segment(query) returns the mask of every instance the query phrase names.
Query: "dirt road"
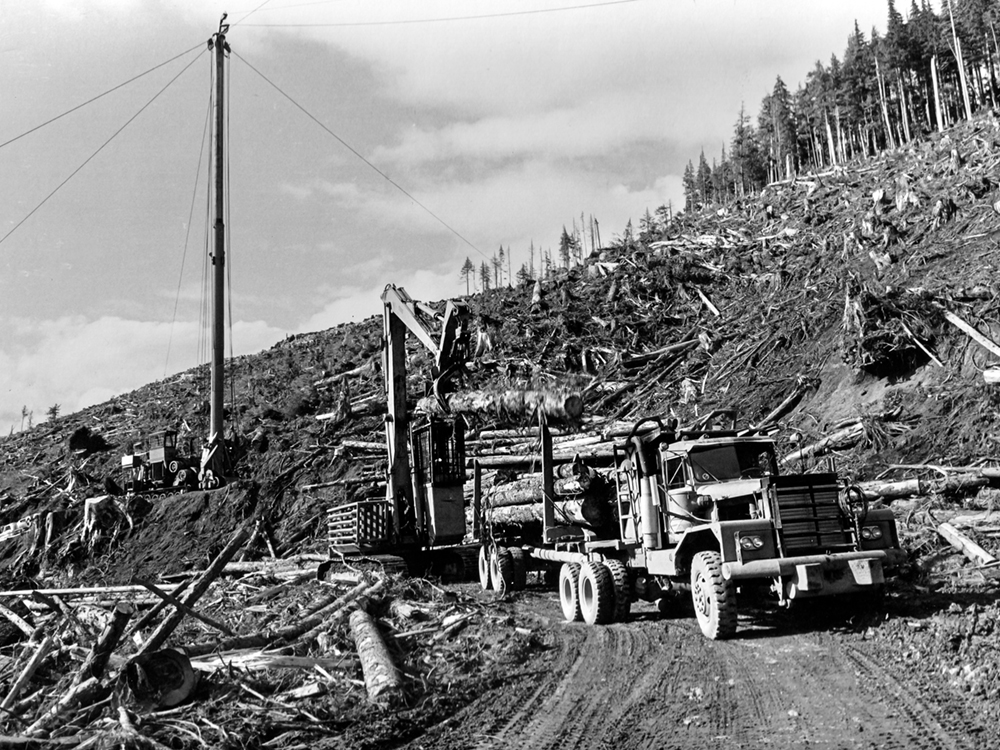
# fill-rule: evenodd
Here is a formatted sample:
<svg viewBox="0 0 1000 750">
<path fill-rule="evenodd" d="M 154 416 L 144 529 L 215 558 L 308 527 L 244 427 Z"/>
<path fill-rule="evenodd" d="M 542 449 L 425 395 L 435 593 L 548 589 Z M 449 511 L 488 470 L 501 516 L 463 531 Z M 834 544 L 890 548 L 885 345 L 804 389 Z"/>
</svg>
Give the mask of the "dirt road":
<svg viewBox="0 0 1000 750">
<path fill-rule="evenodd" d="M 562 623 L 555 593 L 533 591 L 522 593 L 513 605 L 520 616 L 537 621 L 537 633 L 549 647 L 542 657 L 528 662 L 511 680 L 488 691 L 460 713 L 411 743 L 408 748 L 499 750 L 503 748 L 573 749 L 684 748 L 927 748 L 967 749 L 1000 747 L 998 728 L 984 725 L 959 691 L 949 686 L 945 677 L 922 668 L 919 656 L 907 655 L 906 644 L 868 638 L 855 621 L 834 622 L 800 614 L 741 616 L 739 636 L 733 641 L 711 642 L 702 637 L 692 617 L 662 619 L 652 606 L 637 607 L 631 622 L 599 627 Z"/>
</svg>

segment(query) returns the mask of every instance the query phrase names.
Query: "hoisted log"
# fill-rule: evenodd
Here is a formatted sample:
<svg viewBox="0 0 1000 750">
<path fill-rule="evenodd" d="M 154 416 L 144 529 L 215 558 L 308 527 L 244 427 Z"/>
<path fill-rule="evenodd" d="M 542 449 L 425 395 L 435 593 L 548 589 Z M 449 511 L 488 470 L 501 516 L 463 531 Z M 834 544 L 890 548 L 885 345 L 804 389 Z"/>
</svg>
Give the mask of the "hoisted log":
<svg viewBox="0 0 1000 750">
<path fill-rule="evenodd" d="M 400 691 L 401 685 L 400 674 L 374 621 L 369 614 L 362 609 L 357 609 L 351 615 L 349 619 L 352 634 L 362 668 L 365 684 L 369 699 L 375 702 L 385 701 Z"/>
<path fill-rule="evenodd" d="M 564 391 L 511 390 L 498 392 L 473 391 L 450 394 L 447 398 L 447 411 L 437 398 L 427 397 L 420 399 L 417 404 L 417 411 L 431 415 L 443 415 L 447 413 L 465 414 L 476 413 L 499 414 L 518 419 L 527 419 L 539 414 L 550 420 L 565 422 L 577 422 L 583 413 L 583 399 L 579 393 Z"/>
</svg>

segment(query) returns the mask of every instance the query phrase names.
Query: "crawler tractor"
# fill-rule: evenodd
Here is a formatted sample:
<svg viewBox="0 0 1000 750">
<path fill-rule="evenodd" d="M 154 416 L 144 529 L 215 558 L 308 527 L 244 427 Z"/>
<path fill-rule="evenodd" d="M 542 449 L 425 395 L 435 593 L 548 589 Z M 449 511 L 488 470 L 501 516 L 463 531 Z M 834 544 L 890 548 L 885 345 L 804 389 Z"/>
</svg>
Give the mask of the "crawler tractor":
<svg viewBox="0 0 1000 750">
<path fill-rule="evenodd" d="M 542 540 L 495 540 L 480 558 L 492 558 L 480 578 L 483 584 L 516 588 L 524 580 L 523 567 L 558 566 L 559 596 L 566 620 L 603 624 L 627 618 L 634 599 L 659 600 L 677 591 L 689 591 L 700 628 L 709 639 L 730 638 L 737 630 L 737 598 L 752 592 L 767 591 L 784 606 L 799 599 L 855 594 L 881 595 L 886 578 L 904 559 L 891 510 L 869 508 L 860 490 L 840 487 L 835 473 L 779 474 L 773 438 L 733 428 L 676 430 L 676 423 L 650 418 L 637 423 L 625 442 L 615 446 L 612 523 L 601 526 L 556 522 L 554 494 L 546 491 Z"/>
</svg>

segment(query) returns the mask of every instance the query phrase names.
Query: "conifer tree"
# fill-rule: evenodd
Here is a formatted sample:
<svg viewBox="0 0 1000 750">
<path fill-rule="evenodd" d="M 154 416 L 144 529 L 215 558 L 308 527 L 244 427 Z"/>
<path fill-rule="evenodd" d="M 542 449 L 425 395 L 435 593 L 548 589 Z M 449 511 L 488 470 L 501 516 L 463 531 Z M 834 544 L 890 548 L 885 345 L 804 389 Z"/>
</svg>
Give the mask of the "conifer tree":
<svg viewBox="0 0 1000 750">
<path fill-rule="evenodd" d="M 465 261 L 461 269 L 460 274 L 461 278 L 463 278 L 466 284 L 466 295 L 470 294 L 470 282 L 474 280 L 475 272 L 475 268 L 469 257 L 466 257 Z"/>
</svg>

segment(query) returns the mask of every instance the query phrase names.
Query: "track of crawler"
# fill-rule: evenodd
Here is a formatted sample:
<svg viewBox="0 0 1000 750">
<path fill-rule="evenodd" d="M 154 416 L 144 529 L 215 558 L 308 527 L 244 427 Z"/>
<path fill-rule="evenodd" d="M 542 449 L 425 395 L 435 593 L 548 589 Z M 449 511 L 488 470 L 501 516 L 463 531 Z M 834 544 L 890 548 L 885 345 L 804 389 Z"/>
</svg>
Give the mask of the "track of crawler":
<svg viewBox="0 0 1000 750">
<path fill-rule="evenodd" d="M 410 744 L 414 748 L 449 748 L 567 750 L 670 748 L 693 750 L 728 748 L 900 748 L 970 750 L 1000 746 L 995 728 L 983 726 L 941 676 L 896 667 L 900 662 L 853 634 L 822 629 L 799 633 L 784 625 L 777 629 L 754 627 L 743 621 L 736 640 L 715 643 L 704 639 L 692 619 L 656 619 L 654 611 L 644 610 L 631 622 L 602 627 L 559 623 L 555 596 L 532 592 L 519 605 L 553 622 L 546 628 L 556 644 L 540 664 L 484 695 L 449 722 Z"/>
</svg>

